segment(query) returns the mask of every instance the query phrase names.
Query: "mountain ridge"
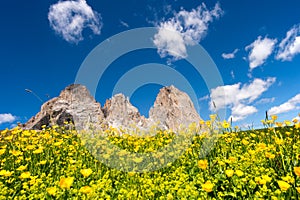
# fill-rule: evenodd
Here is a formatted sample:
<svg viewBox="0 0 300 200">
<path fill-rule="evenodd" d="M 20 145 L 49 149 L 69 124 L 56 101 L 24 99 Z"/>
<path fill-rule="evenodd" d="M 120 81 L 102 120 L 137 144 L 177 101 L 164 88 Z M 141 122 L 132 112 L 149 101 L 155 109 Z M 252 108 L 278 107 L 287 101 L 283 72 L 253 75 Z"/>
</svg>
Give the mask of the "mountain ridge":
<svg viewBox="0 0 300 200">
<path fill-rule="evenodd" d="M 189 96 L 172 85 L 161 88 L 156 97 L 154 104 L 149 111 L 149 116 L 147 119 L 145 116 L 141 115 L 138 109 L 130 103 L 129 98 L 120 93 L 113 96 L 109 99 L 107 99 L 103 106 L 93 98 L 85 86 L 78 84 L 71 84 L 61 91 L 59 96 L 51 99 L 43 104 L 40 111 L 23 125 L 23 128 L 28 129 L 42 129 L 42 125 L 54 125 L 65 126 L 64 122 L 67 121 L 74 123 L 77 129 L 88 129 L 91 125 L 98 129 L 103 129 L 109 127 L 109 126 L 117 128 L 121 127 L 126 128 L 137 127 L 143 129 L 148 129 L 154 125 L 161 129 L 170 129 L 174 130 L 178 129 L 180 125 L 188 126 L 191 122 L 199 122 L 201 119 L 200 115 L 197 113 Z"/>
</svg>

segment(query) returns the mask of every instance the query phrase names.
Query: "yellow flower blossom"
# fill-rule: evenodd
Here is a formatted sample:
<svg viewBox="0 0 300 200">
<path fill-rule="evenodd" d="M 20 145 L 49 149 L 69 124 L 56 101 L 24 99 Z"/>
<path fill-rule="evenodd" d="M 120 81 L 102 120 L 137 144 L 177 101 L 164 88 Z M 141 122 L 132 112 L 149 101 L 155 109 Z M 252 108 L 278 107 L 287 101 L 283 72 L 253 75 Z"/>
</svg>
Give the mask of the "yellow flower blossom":
<svg viewBox="0 0 300 200">
<path fill-rule="evenodd" d="M 208 193 L 213 191 L 214 184 L 209 181 L 208 181 L 203 184 L 202 185 L 202 189 L 207 192 L 208 192 Z"/>
<path fill-rule="evenodd" d="M 294 167 L 294 172 L 299 178 L 300 176 L 300 167 Z"/>
<path fill-rule="evenodd" d="M 47 188 L 46 190 L 49 195 L 55 196 L 57 191 L 57 188 L 55 187 L 49 187 L 51 188 Z"/>
<path fill-rule="evenodd" d="M 284 122 L 286 126 L 290 126 L 292 124 L 291 121 L 287 120 L 284 120 Z"/>
<path fill-rule="evenodd" d="M 267 152 L 265 152 L 266 159 L 267 158 L 271 159 L 275 158 L 275 155 L 271 153 Z"/>
<path fill-rule="evenodd" d="M 29 145 L 25 148 L 28 150 L 32 150 L 36 148 L 36 145 Z"/>
<path fill-rule="evenodd" d="M 0 176 L 10 177 L 14 172 L 12 170 L 12 172 L 5 170 L 1 170 L 0 172 Z"/>
<path fill-rule="evenodd" d="M 39 148 L 33 151 L 34 154 L 39 154 L 43 152 L 43 148 Z"/>
<path fill-rule="evenodd" d="M 225 128 L 225 129 L 230 127 L 230 123 L 228 123 L 225 119 L 222 124 L 222 127 Z"/>
<path fill-rule="evenodd" d="M 287 182 L 279 180 L 278 182 L 277 180 L 277 182 L 279 186 L 282 191 L 286 191 L 290 188 L 290 184 L 287 183 Z"/>
<path fill-rule="evenodd" d="M 235 173 L 236 175 L 240 177 L 244 175 L 244 172 L 240 170 L 236 170 Z"/>
<path fill-rule="evenodd" d="M 0 149 L 0 155 L 3 155 L 6 151 L 6 149 Z"/>
<path fill-rule="evenodd" d="M 80 188 L 79 191 L 80 192 L 84 194 L 87 194 L 92 192 L 92 188 L 89 186 L 84 186 Z"/>
<path fill-rule="evenodd" d="M 80 172 L 85 178 L 89 176 L 93 173 L 93 170 L 89 168 L 87 169 L 81 169 Z"/>
<path fill-rule="evenodd" d="M 24 179 L 30 178 L 31 174 L 30 172 L 23 172 L 19 177 L 19 178 Z"/>
<path fill-rule="evenodd" d="M 271 118 L 274 122 L 275 121 L 278 119 L 278 116 L 276 115 L 272 115 Z"/>
<path fill-rule="evenodd" d="M 232 177 L 234 173 L 234 170 L 228 169 L 230 170 L 225 170 L 225 174 L 229 177 Z"/>
<path fill-rule="evenodd" d="M 23 170 L 27 169 L 27 164 L 26 166 L 22 165 L 21 166 L 16 169 L 16 170 L 21 171 L 25 171 Z"/>
<path fill-rule="evenodd" d="M 18 156 L 23 154 L 21 151 L 17 150 L 13 150 L 12 149 L 11 154 L 17 157 Z"/>
<path fill-rule="evenodd" d="M 59 186 L 63 189 L 70 189 L 70 188 L 72 185 L 74 181 L 74 177 L 69 177 L 65 178 L 61 178 L 59 182 Z"/>
<path fill-rule="evenodd" d="M 208 165 L 208 161 L 206 160 L 199 160 L 198 163 L 198 167 L 204 170 L 206 169 Z"/>
</svg>

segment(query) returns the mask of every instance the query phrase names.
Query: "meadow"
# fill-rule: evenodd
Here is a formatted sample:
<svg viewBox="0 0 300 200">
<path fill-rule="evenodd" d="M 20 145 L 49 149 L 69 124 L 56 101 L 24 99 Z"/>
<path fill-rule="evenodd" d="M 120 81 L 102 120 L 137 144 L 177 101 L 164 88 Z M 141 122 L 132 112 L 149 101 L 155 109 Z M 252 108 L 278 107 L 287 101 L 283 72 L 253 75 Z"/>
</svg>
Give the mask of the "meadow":
<svg viewBox="0 0 300 200">
<path fill-rule="evenodd" d="M 60 127 L 44 127 L 42 131 L 28 130 L 23 130 L 17 127 L 13 129 L 1 131 L 0 136 L 0 199 L 164 199 L 168 200 L 177 199 L 294 199 L 300 199 L 300 124 L 297 120 L 291 121 L 277 122 L 274 115 L 271 119 L 262 121 L 266 128 L 257 130 L 249 130 L 243 131 L 236 127 L 231 127 L 229 123 L 225 121 L 219 122 L 213 114 L 208 122 L 201 121 L 197 124 L 193 124 L 187 129 L 175 133 L 171 130 L 165 131 L 154 129 L 154 134 L 146 136 L 138 136 L 138 129 L 130 132 L 110 128 L 93 136 L 94 140 L 86 139 L 84 134 L 79 134 L 74 130 L 70 130 Z M 155 154 L 151 163 L 145 161 L 145 157 L 139 157 L 139 155 L 155 152 L 169 145 L 178 138 L 187 138 L 188 145 L 183 145 L 175 142 L 171 149 L 167 149 L 168 155 L 161 153 Z M 128 165 L 122 165 L 121 170 L 105 165 L 105 159 L 117 161 L 126 159 L 126 154 L 134 155 Z M 115 151 L 105 148 L 107 141 L 116 146 L 122 151 Z M 213 146 L 209 146 L 209 150 L 204 148 L 206 141 L 213 141 Z M 100 162 L 96 155 L 100 153 L 104 162 Z M 206 127 L 205 132 L 199 133 L 202 126 Z M 155 166 L 164 166 L 156 170 Z M 175 155 L 179 157 L 171 157 Z"/>
</svg>

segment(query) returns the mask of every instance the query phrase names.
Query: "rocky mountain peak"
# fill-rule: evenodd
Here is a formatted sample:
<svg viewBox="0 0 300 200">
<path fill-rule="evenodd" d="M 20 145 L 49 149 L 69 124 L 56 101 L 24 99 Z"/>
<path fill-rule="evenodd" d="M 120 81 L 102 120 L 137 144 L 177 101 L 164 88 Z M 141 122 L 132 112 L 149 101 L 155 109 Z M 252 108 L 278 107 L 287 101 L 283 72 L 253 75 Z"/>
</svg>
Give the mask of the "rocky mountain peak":
<svg viewBox="0 0 300 200">
<path fill-rule="evenodd" d="M 187 94 L 181 91 L 172 85 L 168 87 L 163 87 L 158 94 L 153 106 L 150 110 L 149 114 L 149 118 L 156 122 L 160 122 L 161 125 L 166 128 L 175 130 L 180 126 L 178 125 L 183 125 L 187 126 L 193 122 L 197 122 L 201 119 L 198 113 L 197 113 L 191 100 Z"/>
<path fill-rule="evenodd" d="M 59 96 L 52 99 L 43 104 L 39 113 L 24 124 L 24 128 L 29 129 L 41 129 L 42 125 L 55 125 L 63 126 L 65 121 L 72 121 L 75 125 L 77 129 L 87 129 L 92 123 L 93 127 L 99 128 L 108 126 L 128 128 L 135 126 L 146 129 L 155 124 L 159 123 L 159 128 L 176 130 L 181 125 L 187 126 L 193 122 L 197 122 L 201 119 L 196 111 L 192 102 L 188 95 L 173 86 L 165 87 L 162 88 L 157 96 L 153 106 L 149 112 L 149 118 L 140 115 L 138 109 L 131 104 L 128 97 L 126 97 L 122 94 L 117 94 L 106 101 L 103 107 L 96 101 L 85 86 L 78 84 L 72 84 L 64 89 Z"/>
</svg>

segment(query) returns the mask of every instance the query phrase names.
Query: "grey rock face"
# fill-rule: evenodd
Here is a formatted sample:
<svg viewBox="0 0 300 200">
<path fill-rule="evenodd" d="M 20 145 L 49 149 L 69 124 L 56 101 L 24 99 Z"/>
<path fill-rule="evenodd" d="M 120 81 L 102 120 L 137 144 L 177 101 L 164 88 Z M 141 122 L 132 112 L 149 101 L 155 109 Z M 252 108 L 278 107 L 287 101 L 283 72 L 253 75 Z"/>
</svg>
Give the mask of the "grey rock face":
<svg viewBox="0 0 300 200">
<path fill-rule="evenodd" d="M 78 84 L 72 84 L 64 89 L 59 96 L 50 100 L 42 105 L 41 110 L 37 115 L 31 118 L 28 122 L 24 124 L 24 128 L 29 129 L 41 129 L 42 125 L 55 125 L 63 126 L 65 121 L 69 121 L 76 124 L 76 128 L 80 129 L 84 129 L 90 123 L 98 123 L 103 121 L 104 117 L 100 104 L 92 97 L 86 87 Z"/>
<path fill-rule="evenodd" d="M 143 122 L 142 117 L 139 112 L 137 108 L 135 107 L 130 103 L 128 98 L 127 98 L 122 94 L 116 94 L 116 95 L 111 98 L 111 99 L 107 100 L 102 110 L 107 123 L 111 126 L 116 127 L 128 127 L 132 126 L 137 125 L 137 126 L 142 125 Z"/>
<path fill-rule="evenodd" d="M 161 89 L 155 101 L 154 106 L 150 110 L 149 114 L 149 118 L 154 122 L 160 122 L 160 126 L 163 128 L 176 130 L 181 125 L 187 126 L 193 122 L 199 122 L 201 118 L 198 113 L 197 113 L 191 100 L 187 94 L 179 90 L 173 86 L 168 86 L 170 87 L 165 87 Z"/>
<path fill-rule="evenodd" d="M 59 96 L 54 98 L 43 104 L 39 113 L 24 124 L 24 129 L 41 129 L 42 125 L 55 125 L 63 126 L 65 121 L 72 121 L 75 125 L 76 129 L 87 129 L 91 127 L 100 128 L 110 126 L 118 128 L 120 127 L 127 128 L 137 127 L 143 129 L 147 129 L 159 122 L 158 127 L 162 129 L 171 129 L 176 130 L 181 125 L 187 126 L 193 122 L 197 122 L 201 119 L 196 111 L 192 102 L 188 95 L 173 86 L 165 87 L 161 89 L 152 108 L 150 110 L 148 119 L 143 116 L 141 116 L 137 108 L 133 106 L 123 94 L 118 94 L 107 100 L 102 109 L 101 106 L 90 94 L 90 93 L 85 86 L 77 84 L 72 84 L 64 89 Z"/>
</svg>

